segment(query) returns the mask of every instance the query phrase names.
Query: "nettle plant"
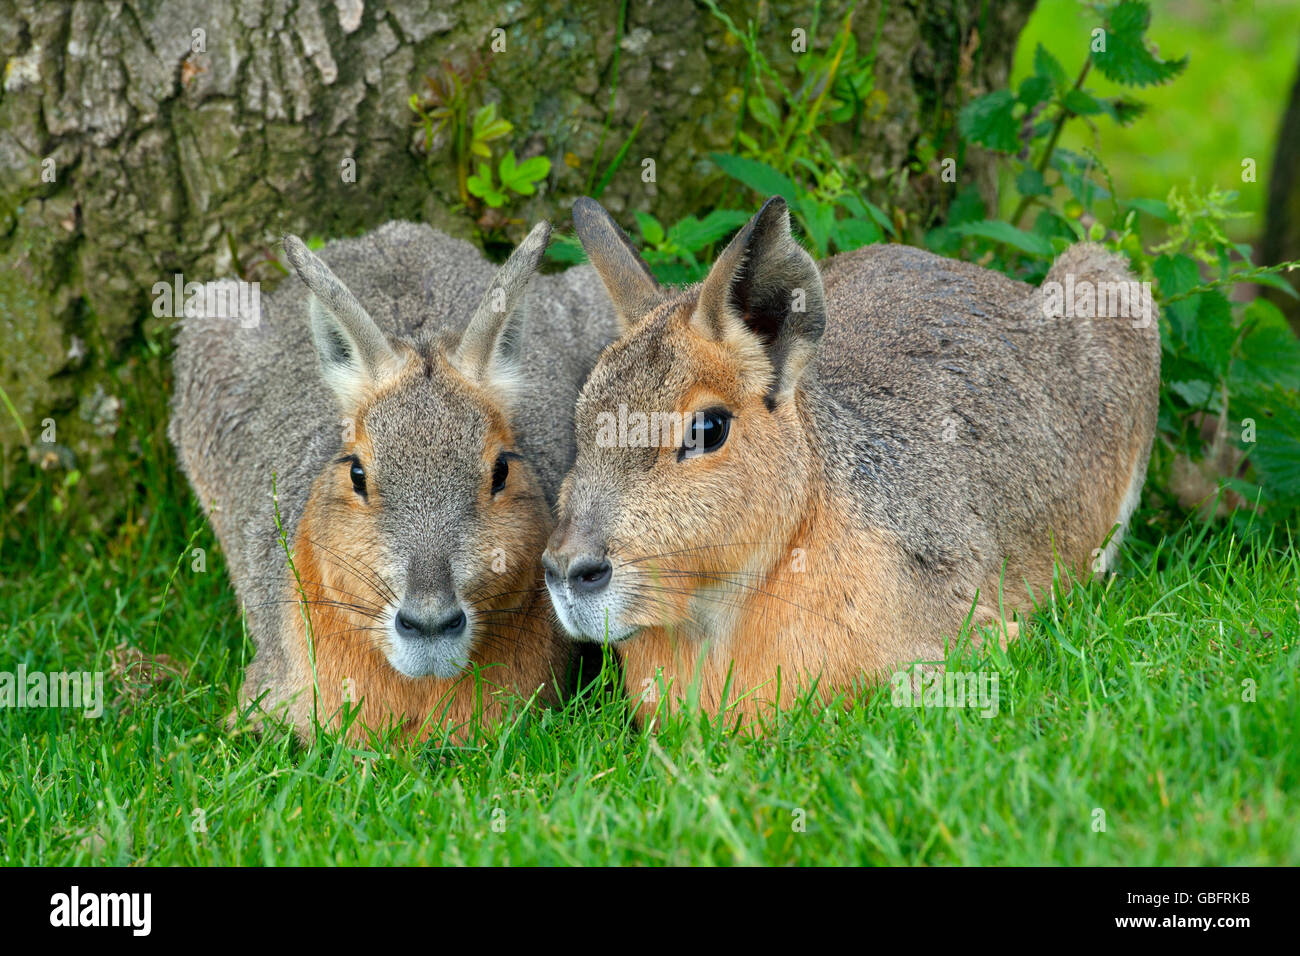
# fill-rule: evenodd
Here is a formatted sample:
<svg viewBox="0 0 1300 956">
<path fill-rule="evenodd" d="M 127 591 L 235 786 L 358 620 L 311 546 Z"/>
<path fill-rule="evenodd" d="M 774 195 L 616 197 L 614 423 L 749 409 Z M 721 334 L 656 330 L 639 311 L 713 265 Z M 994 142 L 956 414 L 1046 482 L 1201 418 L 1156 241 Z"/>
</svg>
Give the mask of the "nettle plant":
<svg viewBox="0 0 1300 956">
<path fill-rule="evenodd" d="M 711 0 L 703 1 L 746 55 L 743 84 L 727 93 L 737 112 L 731 153 L 713 153 L 710 158 L 743 191 L 746 210 L 718 208 L 702 218 L 691 216 L 667 227 L 647 212 L 634 212 L 646 261 L 662 282 L 690 282 L 703 278 L 720 242 L 751 217 L 754 204 L 777 194 L 783 198 L 819 258 L 899 235 L 895 226 L 883 210 L 865 197 L 868 181 L 853 162 L 838 154 L 828 138 L 832 129 L 847 130 L 850 147 L 867 135 L 867 124 L 879 115 L 883 97 L 874 88 L 875 49 L 861 53 L 851 28 L 853 10 L 846 15 L 824 50 L 815 49 L 820 20 L 820 4 L 815 4 L 808 30 L 794 31 L 788 39 L 798 82 L 787 82 L 772 65 L 753 19 L 742 29 Z M 548 256 L 558 262 L 582 262 L 581 246 L 571 237 L 557 237 Z M 608 170 L 591 194 L 596 197 L 611 174 Z M 626 144 L 615 160 L 621 161 Z"/>
<path fill-rule="evenodd" d="M 731 154 L 712 153 L 711 159 L 726 175 L 764 199 L 777 194 L 784 199 L 818 257 L 849 250 L 899 234 L 889 216 L 866 197 L 870 182 L 849 157 L 840 154 L 830 140 L 831 130 L 838 130 L 852 153 L 868 134 L 867 125 L 882 112 L 884 95 L 875 89 L 875 47 L 862 52 L 851 27 L 856 8 L 850 8 L 824 50 L 814 49 L 820 23 L 820 3 L 814 5 L 808 31 L 794 30 L 788 40 L 798 81 L 789 84 L 773 66 L 753 19 L 742 29 L 711 0 L 703 2 L 747 55 L 743 84 L 730 94 L 738 111 Z"/>
<path fill-rule="evenodd" d="M 934 251 L 982 263 L 1032 282 L 1041 281 L 1055 256 L 1070 244 L 1087 238 L 1127 255 L 1140 279 L 1149 282 L 1161 311 L 1163 359 L 1160 434 L 1152 472 L 1165 479 L 1200 468 L 1212 491 L 1216 478 L 1242 501 L 1281 517 L 1300 506 L 1300 343 L 1279 310 L 1264 299 L 1249 300 L 1234 289 L 1245 282 L 1266 285 L 1297 294 L 1281 274 L 1299 265 L 1254 266 L 1250 245 L 1230 240 L 1225 224 L 1242 215 L 1232 209 L 1238 194 L 1215 187 L 1199 192 L 1194 182 L 1158 198 L 1117 196 L 1108 169 L 1092 149 L 1080 155 L 1057 145 L 1067 123 L 1133 123 L 1146 108 L 1129 94 L 1103 98 L 1084 86 L 1093 69 L 1125 89 L 1168 83 L 1186 68 L 1187 58 L 1163 60 L 1145 38 L 1151 16 L 1146 2 L 1127 0 L 1093 8 L 1099 25 L 1088 38 L 1087 53 L 1073 80 L 1059 61 L 1041 45 L 1035 51 L 1033 72 L 1014 90 L 998 90 L 975 99 L 962 110 L 957 125 L 964 145 L 978 145 L 999 155 L 1014 204 L 1006 219 L 991 218 L 974 187 L 957 193 L 945 225 L 926 234 L 925 244 Z"/>
</svg>

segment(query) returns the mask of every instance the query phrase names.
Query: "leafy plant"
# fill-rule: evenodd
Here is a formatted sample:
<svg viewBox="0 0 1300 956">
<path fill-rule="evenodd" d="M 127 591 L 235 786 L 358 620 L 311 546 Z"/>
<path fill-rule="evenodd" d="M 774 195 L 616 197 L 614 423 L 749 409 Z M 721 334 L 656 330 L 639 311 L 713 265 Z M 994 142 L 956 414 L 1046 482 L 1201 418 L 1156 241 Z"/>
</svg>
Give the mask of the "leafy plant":
<svg viewBox="0 0 1300 956">
<path fill-rule="evenodd" d="M 425 131 L 425 149 L 432 159 L 437 135 L 449 130 L 451 149 L 456 166 L 459 196 L 463 205 L 473 208 L 475 199 L 483 202 L 491 213 L 479 218 L 479 226 L 489 232 L 504 225 L 505 219 L 494 213 L 508 203 L 512 195 L 525 196 L 534 194 L 538 184 L 550 174 L 551 162 L 546 157 L 532 157 L 519 163 L 513 150 L 508 150 L 493 168 L 493 146 L 514 132 L 514 125 L 499 114 L 497 104 L 492 102 L 473 108 L 474 89 L 487 71 L 481 58 L 474 57 L 463 67 L 445 60 L 435 72 L 425 77 L 427 92 L 423 98 L 417 93 L 410 95 L 409 104 Z M 471 163 L 476 164 L 476 173 L 470 174 Z"/>
<path fill-rule="evenodd" d="M 509 198 L 508 191 L 521 195 L 531 195 L 536 192 L 536 184 L 548 177 L 551 167 L 550 160 L 545 157 L 532 157 L 519 164 L 512 149 L 503 156 L 497 168 L 497 177 L 494 183 L 492 169 L 488 163 L 479 162 L 477 174 L 468 178 L 467 185 L 470 193 L 482 199 L 489 207 L 498 208 L 504 205 Z"/>
<path fill-rule="evenodd" d="M 824 257 L 832 251 L 846 251 L 881 240 L 886 232 L 895 234 L 894 226 L 882 209 L 846 187 L 838 171 L 832 169 L 810 187 L 804 186 L 763 162 L 745 157 L 714 153 L 711 158 L 731 178 L 745 185 L 762 198 L 778 195 L 784 198 L 812 245 L 817 256 Z"/>
<path fill-rule="evenodd" d="M 892 220 L 865 196 L 867 181 L 852 162 L 838 155 L 828 136 L 830 129 L 845 126 L 856 132 L 861 120 L 868 115 L 874 89 L 874 50 L 861 54 L 851 27 L 856 7 L 849 9 L 825 52 L 810 49 L 796 55 L 795 66 L 801 81 L 791 88 L 772 65 L 759 41 L 756 23 L 751 19 L 743 30 L 711 0 L 703 2 L 747 53 L 746 79 L 739 100 L 734 154 L 713 154 L 711 158 L 727 176 L 752 190 L 761 200 L 776 194 L 783 197 L 819 256 L 860 247 L 898 233 Z M 816 4 L 807 40 L 810 44 L 817 34 L 821 6 Z"/>
<path fill-rule="evenodd" d="M 1067 122 L 1132 124 L 1145 112 L 1145 105 L 1131 95 L 1100 96 L 1084 86 L 1092 68 L 1122 87 L 1138 88 L 1170 82 L 1185 69 L 1188 59 L 1164 60 L 1149 45 L 1150 10 L 1143 0 L 1125 0 L 1093 8 L 1102 27 L 1072 83 L 1060 62 L 1040 45 L 1035 51 L 1032 74 L 1014 90 L 997 90 L 971 101 L 961 112 L 957 126 L 965 143 L 983 147 L 1000 156 L 1015 204 L 1006 220 L 991 216 L 973 187 L 959 194 L 950 208 L 948 222 L 925 236 L 926 245 L 943 254 L 972 259 L 1033 282 L 1043 278 L 1055 256 L 1073 242 L 1092 239 L 1128 256 L 1140 278 L 1152 282 L 1161 311 L 1163 378 L 1156 467 L 1168 478 L 1178 458 L 1211 464 L 1226 473 L 1215 476 L 1242 499 L 1284 514 L 1300 502 L 1300 345 L 1277 309 L 1264 300 L 1232 301 L 1234 287 L 1249 281 L 1296 293 L 1279 274 L 1298 264 L 1255 267 L 1249 245 L 1231 242 L 1223 225 L 1234 216 L 1235 192 L 1173 188 L 1166 196 L 1128 199 L 1116 195 L 1106 166 L 1094 152 L 1072 153 L 1057 146 Z"/>
<path fill-rule="evenodd" d="M 513 127 L 507 121 L 496 119 L 494 103 L 484 106 L 471 116 L 471 92 L 486 73 L 487 64 L 478 57 L 474 57 L 463 67 L 445 59 L 434 72 L 423 77 L 428 90 L 424 98 L 413 92 L 407 102 L 425 131 L 425 150 L 432 156 L 435 138 L 444 130 L 450 129 L 453 155 L 456 163 L 461 201 L 468 204 L 467 179 L 471 155 L 490 156 L 489 142 L 509 133 Z"/>
<path fill-rule="evenodd" d="M 689 216 L 667 228 L 651 214 L 634 211 L 641 240 L 638 244 L 644 258 L 657 278 L 664 283 L 689 283 L 703 278 L 711 264 L 711 257 L 701 254 L 749 220 L 751 213 L 734 210 L 714 210 L 702 219 Z M 585 258 L 580 243 L 572 236 L 561 236 L 554 239 L 548 253 L 554 261 L 566 263 L 581 262 Z"/>
</svg>

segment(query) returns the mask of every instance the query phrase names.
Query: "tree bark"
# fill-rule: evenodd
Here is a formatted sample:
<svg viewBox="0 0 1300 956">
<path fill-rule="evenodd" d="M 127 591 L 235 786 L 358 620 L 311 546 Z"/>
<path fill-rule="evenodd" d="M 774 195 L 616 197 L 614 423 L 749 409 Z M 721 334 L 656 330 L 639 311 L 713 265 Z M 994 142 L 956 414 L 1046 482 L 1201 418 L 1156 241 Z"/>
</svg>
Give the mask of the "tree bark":
<svg viewBox="0 0 1300 956">
<path fill-rule="evenodd" d="M 1300 66 L 1298 66 L 1288 105 L 1279 128 L 1267 203 L 1265 232 L 1260 252 L 1260 264 L 1273 265 L 1283 262 L 1300 260 L 1300 158 L 1300 96 Z M 1264 294 L 1284 312 L 1296 334 L 1300 336 L 1300 301 L 1278 290 L 1264 287 Z M 1293 287 L 1300 286 L 1300 273 L 1291 272 L 1282 275 Z"/>
<path fill-rule="evenodd" d="M 245 271 L 287 232 L 325 236 L 355 234 L 393 218 L 421 219 L 451 234 L 471 234 L 447 147 L 423 156 L 408 99 L 438 62 L 480 53 L 489 66 L 477 96 L 500 103 L 517 155 L 549 155 L 553 172 L 538 194 L 511 211 L 520 226 L 545 216 L 563 224 L 571 200 L 586 191 L 601 138 L 600 174 L 645 115 L 630 152 L 600 199 L 616 214 L 644 208 L 666 223 L 716 202 L 726 185 L 707 154 L 731 148 L 746 55 L 708 10 L 693 0 L 630 1 L 618 44 L 619 5 L 597 0 L 441 3 L 358 0 L 0 0 L 0 55 L 6 61 L 0 103 L 0 382 L 16 413 L 0 409 L 6 475 L 23 452 L 46 463 L 96 472 L 112 466 L 103 452 L 123 412 L 113 369 L 152 323 L 151 288 L 178 273 L 196 281 Z M 1031 2 L 865 0 L 852 21 L 860 50 L 876 49 L 876 114 L 858 146 L 860 163 L 882 182 L 909 162 L 922 138 L 953 125 L 956 112 L 969 97 L 1004 84 Z M 825 49 L 848 4 L 827 2 L 814 36 L 807 0 L 773 0 L 758 9 L 736 1 L 723 4 L 738 25 L 757 14 L 767 55 L 784 75 L 795 77 L 791 29 L 809 30 L 809 47 Z M 937 189 L 915 189 L 924 172 L 895 203 L 926 217 L 946 199 Z M 642 158 L 656 159 L 656 182 L 642 182 Z M 46 417 L 56 424 L 54 441 L 41 441 Z M 493 31 L 501 29 L 506 49 L 492 52 Z M 348 160 L 355 162 L 355 183 L 342 175 Z M 618 47 L 617 87 L 609 108 Z"/>
</svg>

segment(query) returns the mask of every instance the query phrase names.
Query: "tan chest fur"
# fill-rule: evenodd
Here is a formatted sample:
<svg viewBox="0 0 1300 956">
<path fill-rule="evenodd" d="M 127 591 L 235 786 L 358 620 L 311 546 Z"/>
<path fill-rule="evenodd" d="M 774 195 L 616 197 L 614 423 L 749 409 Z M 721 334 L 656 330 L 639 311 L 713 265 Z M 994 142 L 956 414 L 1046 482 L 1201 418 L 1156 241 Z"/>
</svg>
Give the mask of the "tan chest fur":
<svg viewBox="0 0 1300 956">
<path fill-rule="evenodd" d="M 695 602 L 708 614 L 710 640 L 690 626 L 646 628 L 618 648 L 624 667 L 626 690 L 647 718 L 666 694 L 670 703 L 693 700 L 713 714 L 726 705 L 734 716 L 769 715 L 774 705 L 785 707 L 815 684 L 822 701 L 847 691 L 847 699 L 880 677 L 901 658 L 942 656 L 943 649 L 918 619 L 917 595 L 907 595 L 901 583 L 898 549 L 876 531 L 851 534 L 833 518 L 836 506 L 823 499 L 811 507 L 783 552 L 765 575 L 725 579 L 708 568 L 700 568 L 698 584 L 710 590 Z"/>
</svg>

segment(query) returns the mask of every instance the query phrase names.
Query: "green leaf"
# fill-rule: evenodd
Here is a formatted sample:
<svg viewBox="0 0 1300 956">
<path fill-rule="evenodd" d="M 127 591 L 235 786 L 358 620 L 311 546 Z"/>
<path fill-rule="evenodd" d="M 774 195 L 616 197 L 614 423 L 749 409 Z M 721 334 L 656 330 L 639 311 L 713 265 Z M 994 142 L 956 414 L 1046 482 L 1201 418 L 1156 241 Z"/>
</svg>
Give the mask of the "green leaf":
<svg viewBox="0 0 1300 956">
<path fill-rule="evenodd" d="M 1276 289 L 1283 292 L 1293 299 L 1300 298 L 1300 295 L 1290 283 L 1280 275 L 1272 273 L 1264 273 L 1254 277 L 1248 281 Z"/>
<path fill-rule="evenodd" d="M 489 207 L 497 208 L 503 205 L 507 198 L 505 194 L 497 189 L 492 180 L 492 175 L 489 165 L 479 162 L 477 174 L 468 177 L 466 183 L 468 191 L 473 195 L 482 199 Z"/>
<path fill-rule="evenodd" d="M 566 264 L 574 264 L 581 263 L 586 261 L 585 251 L 576 236 L 564 235 L 558 235 L 553 237 L 546 253 L 547 257 L 553 261 Z"/>
<path fill-rule="evenodd" d="M 1263 394 L 1264 403 L 1258 417 L 1253 416 L 1255 427 L 1255 443 L 1249 447 L 1249 460 L 1254 467 L 1260 484 L 1269 498 L 1283 505 L 1293 505 L 1300 501 L 1300 398 L 1295 391 L 1275 386 Z"/>
<path fill-rule="evenodd" d="M 1051 78 L 1034 75 L 1024 79 L 1019 86 L 1017 98 L 1026 108 L 1031 108 L 1042 102 L 1046 101 L 1051 95 L 1053 91 L 1053 84 Z"/>
<path fill-rule="evenodd" d="M 834 205 L 827 203 L 821 203 L 808 195 L 800 199 L 794 208 L 815 249 L 817 259 L 827 256 L 832 231 L 835 225 Z"/>
<path fill-rule="evenodd" d="M 1042 258 L 1051 258 L 1055 254 L 1050 242 L 1040 236 L 1017 228 L 1005 222 L 997 220 L 982 220 L 977 222 L 965 223 L 954 227 L 955 231 L 966 236 L 974 236 L 1009 245 L 1030 255 Z"/>
<path fill-rule="evenodd" d="M 1237 332 L 1233 324 L 1231 304 L 1223 294 L 1215 289 L 1198 295 L 1195 320 L 1188 330 L 1187 342 L 1191 355 L 1195 360 L 1220 378 L 1226 374 Z"/>
<path fill-rule="evenodd" d="M 668 237 L 677 245 L 692 252 L 699 251 L 716 242 L 745 224 L 750 219 L 750 214 L 742 211 L 732 210 L 715 210 L 701 220 L 689 215 L 668 230 Z"/>
<path fill-rule="evenodd" d="M 776 103 L 767 97 L 753 96 L 748 99 L 748 108 L 750 113 L 759 124 L 774 132 L 779 132 L 781 127 L 781 118 L 779 109 Z"/>
<path fill-rule="evenodd" d="M 1180 254 L 1172 256 L 1167 254 L 1159 257 L 1152 264 L 1162 298 L 1167 298 L 1185 293 L 1201 283 L 1200 276 L 1195 261 L 1185 255 Z"/>
<path fill-rule="evenodd" d="M 977 222 L 987 218 L 987 208 L 978 188 L 972 185 L 961 188 L 948 208 L 947 221 L 949 225 L 956 226 L 970 222 Z"/>
<path fill-rule="evenodd" d="M 490 168 L 484 163 L 478 163 L 476 174 L 468 176 L 467 187 L 470 193 L 476 196 L 483 197 L 492 187 L 492 176 Z"/>
<path fill-rule="evenodd" d="M 1125 206 L 1136 209 L 1153 217 L 1168 223 L 1177 222 L 1177 217 L 1165 201 L 1148 199 L 1134 199 L 1126 202 Z"/>
<path fill-rule="evenodd" d="M 1057 91 L 1063 91 L 1069 87 L 1070 82 L 1064 69 L 1054 55 L 1039 42 L 1035 50 L 1033 63 L 1035 75 L 1050 79 Z"/>
<path fill-rule="evenodd" d="M 1146 112 L 1146 104 L 1130 98 L 1122 97 L 1115 97 L 1108 100 L 1101 101 L 1112 118 L 1121 126 L 1129 125 Z"/>
<path fill-rule="evenodd" d="M 503 187 L 511 187 L 514 182 L 517 175 L 516 157 L 513 150 L 509 150 L 502 158 L 498 167 L 498 174 Z"/>
<path fill-rule="evenodd" d="M 1148 48 L 1145 37 L 1151 14 L 1148 4 L 1139 0 L 1124 0 L 1110 9 L 1105 37 L 1105 51 L 1092 53 L 1093 62 L 1106 78 L 1123 85 L 1143 86 L 1164 84 L 1185 69 L 1188 61 L 1186 56 L 1176 61 L 1166 61 L 1158 57 Z"/>
<path fill-rule="evenodd" d="M 798 190 L 794 182 L 786 176 L 765 163 L 739 156 L 717 153 L 712 153 L 711 158 L 726 175 L 740 182 L 765 198 L 775 195 L 780 196 L 792 205 L 798 200 Z"/>
<path fill-rule="evenodd" d="M 1300 343 L 1281 311 L 1272 303 L 1265 299 L 1256 299 L 1244 308 L 1243 317 L 1248 331 L 1242 339 L 1238 356 L 1233 361 L 1230 383 L 1233 392 L 1248 391 L 1258 384 L 1282 386 L 1294 390 L 1300 390 Z"/>
<path fill-rule="evenodd" d="M 1032 167 L 1027 167 L 1016 177 L 1016 189 L 1024 196 L 1038 196 L 1047 195 L 1050 191 L 1046 185 L 1043 175 L 1036 169 Z"/>
<path fill-rule="evenodd" d="M 1013 153 L 1020 149 L 1019 124 L 1012 113 L 1017 100 L 1009 90 L 1000 90 L 974 99 L 962 109 L 958 119 L 959 130 L 966 139 L 998 151 Z"/>
<path fill-rule="evenodd" d="M 532 195 L 535 191 L 535 183 L 541 181 L 549 174 L 551 166 L 550 160 L 544 157 L 533 157 L 518 164 L 512 149 L 503 157 L 499 166 L 499 174 L 503 187 L 523 195 Z"/>
<path fill-rule="evenodd" d="M 667 285 L 682 285 L 698 281 L 706 274 L 706 270 L 701 267 L 673 261 L 667 261 L 660 263 L 650 263 L 652 273 L 660 283 Z"/>
<path fill-rule="evenodd" d="M 1066 93 L 1062 99 L 1063 105 L 1074 114 L 1082 116 L 1095 115 L 1104 111 L 1105 107 L 1102 102 L 1085 91 L 1078 89 L 1072 89 Z"/>
<path fill-rule="evenodd" d="M 1200 408 L 1205 406 L 1209 401 L 1212 391 L 1211 383 L 1201 380 L 1174 381 L 1169 386 L 1171 390 L 1184 399 L 1190 408 Z"/>
<path fill-rule="evenodd" d="M 1163 314 L 1169 323 L 1171 335 L 1170 347 L 1191 350 L 1191 341 L 1194 337 L 1198 300 L 1193 297 L 1174 302 L 1166 302 L 1171 298 L 1185 293 L 1200 284 L 1199 271 L 1194 260 L 1183 254 L 1172 255 L 1164 254 L 1152 262 L 1152 269 L 1156 279 L 1158 296 L 1162 303 Z"/>
<path fill-rule="evenodd" d="M 868 220 L 850 218 L 837 221 L 834 232 L 834 242 L 837 250 L 843 252 L 879 242 L 883 239 L 883 232 L 876 223 Z"/>
<path fill-rule="evenodd" d="M 513 125 L 509 122 L 496 116 L 496 104 L 489 103 L 476 112 L 472 122 L 472 140 L 483 143 L 505 136 L 513 129 Z"/>
<path fill-rule="evenodd" d="M 658 220 L 651 214 L 635 210 L 633 214 L 637 222 L 642 236 L 645 242 L 652 246 L 659 246 L 663 244 L 666 237 L 664 228 Z"/>
<path fill-rule="evenodd" d="M 898 236 L 894 225 L 887 214 L 880 207 L 850 192 L 838 198 L 839 204 L 849 211 L 852 216 L 857 219 L 871 219 L 886 233 L 893 236 Z"/>
</svg>

